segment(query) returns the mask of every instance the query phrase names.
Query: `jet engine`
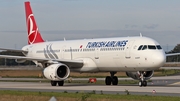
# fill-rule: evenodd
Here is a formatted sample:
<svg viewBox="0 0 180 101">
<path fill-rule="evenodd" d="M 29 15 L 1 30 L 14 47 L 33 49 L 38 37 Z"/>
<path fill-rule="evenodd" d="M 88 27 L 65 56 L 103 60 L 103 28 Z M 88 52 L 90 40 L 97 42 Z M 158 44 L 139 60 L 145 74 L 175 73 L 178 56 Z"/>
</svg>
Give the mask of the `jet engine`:
<svg viewBox="0 0 180 101">
<path fill-rule="evenodd" d="M 132 78 L 136 80 L 140 80 L 140 72 L 143 74 L 144 78 L 144 80 L 148 80 L 153 76 L 154 72 L 155 71 L 139 71 L 137 72 L 126 72 L 126 74 L 127 76 Z"/>
<path fill-rule="evenodd" d="M 27 61 L 23 59 L 15 59 L 15 62 L 19 63 L 23 63 Z"/>
<path fill-rule="evenodd" d="M 69 67 L 67 65 L 59 63 L 55 64 L 50 65 L 43 70 L 43 73 L 46 78 L 50 80 L 57 81 L 55 80 L 60 81 L 67 79 L 68 75 L 69 77 L 70 72 Z"/>
</svg>

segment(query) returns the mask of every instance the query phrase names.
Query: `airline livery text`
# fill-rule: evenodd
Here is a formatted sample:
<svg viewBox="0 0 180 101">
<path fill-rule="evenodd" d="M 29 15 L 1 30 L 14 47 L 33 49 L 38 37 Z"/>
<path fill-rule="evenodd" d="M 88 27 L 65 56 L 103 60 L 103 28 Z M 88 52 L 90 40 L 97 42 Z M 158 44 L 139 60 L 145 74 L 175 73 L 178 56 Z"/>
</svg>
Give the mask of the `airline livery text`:
<svg viewBox="0 0 180 101">
<path fill-rule="evenodd" d="M 95 42 L 88 42 L 88 43 L 86 47 L 87 48 L 94 48 L 107 47 L 123 47 L 127 44 L 128 40 L 125 40 L 121 41 L 109 41 Z"/>
</svg>

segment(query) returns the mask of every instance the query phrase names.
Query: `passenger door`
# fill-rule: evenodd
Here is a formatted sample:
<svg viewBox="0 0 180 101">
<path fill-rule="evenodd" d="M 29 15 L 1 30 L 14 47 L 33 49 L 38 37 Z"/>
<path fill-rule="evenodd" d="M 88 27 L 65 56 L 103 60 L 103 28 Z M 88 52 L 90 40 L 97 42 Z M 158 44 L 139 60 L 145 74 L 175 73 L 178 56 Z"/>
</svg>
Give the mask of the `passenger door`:
<svg viewBox="0 0 180 101">
<path fill-rule="evenodd" d="M 131 57 L 131 51 L 134 41 L 135 40 L 130 40 L 132 41 L 129 41 L 127 46 L 125 50 L 126 52 L 125 53 L 125 57 L 126 59 L 130 59 Z"/>
</svg>

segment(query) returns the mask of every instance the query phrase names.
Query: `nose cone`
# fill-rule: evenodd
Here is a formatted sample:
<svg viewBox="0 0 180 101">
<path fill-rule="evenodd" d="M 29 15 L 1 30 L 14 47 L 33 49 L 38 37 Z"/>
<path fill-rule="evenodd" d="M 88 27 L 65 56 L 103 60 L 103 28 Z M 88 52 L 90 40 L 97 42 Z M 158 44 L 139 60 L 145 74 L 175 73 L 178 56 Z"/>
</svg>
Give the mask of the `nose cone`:
<svg viewBox="0 0 180 101">
<path fill-rule="evenodd" d="M 152 60 L 154 68 L 155 67 L 161 67 L 165 64 L 166 60 L 166 57 L 164 51 L 160 51 L 158 52 L 157 52 L 152 55 Z"/>
</svg>

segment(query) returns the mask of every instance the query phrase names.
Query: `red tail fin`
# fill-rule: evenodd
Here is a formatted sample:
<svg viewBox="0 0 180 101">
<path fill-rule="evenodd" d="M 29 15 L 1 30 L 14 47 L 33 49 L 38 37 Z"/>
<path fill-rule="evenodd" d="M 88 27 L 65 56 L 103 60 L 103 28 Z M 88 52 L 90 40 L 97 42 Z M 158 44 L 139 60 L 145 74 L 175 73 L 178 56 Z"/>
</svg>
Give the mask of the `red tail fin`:
<svg viewBox="0 0 180 101">
<path fill-rule="evenodd" d="M 28 44 L 39 43 L 40 42 L 44 42 L 44 41 L 41 36 L 41 34 L 40 34 L 37 26 L 36 23 L 33 13 L 31 9 L 30 2 L 25 2 L 25 7 L 26 17 L 26 21 L 28 33 Z"/>
</svg>

